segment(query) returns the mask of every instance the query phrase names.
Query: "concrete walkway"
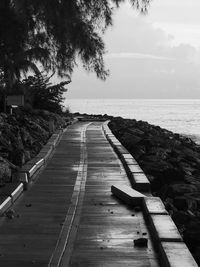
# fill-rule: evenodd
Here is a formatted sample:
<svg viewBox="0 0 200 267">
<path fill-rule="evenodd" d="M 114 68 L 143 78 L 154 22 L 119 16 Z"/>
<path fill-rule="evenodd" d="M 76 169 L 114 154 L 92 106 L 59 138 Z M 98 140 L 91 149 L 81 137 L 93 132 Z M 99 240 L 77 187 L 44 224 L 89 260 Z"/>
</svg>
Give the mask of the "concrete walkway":
<svg viewBox="0 0 200 267">
<path fill-rule="evenodd" d="M 62 137 L 52 157 L 45 168 L 37 178 L 29 190 L 18 199 L 13 206 L 15 218 L 0 217 L 0 266 L 18 267 L 41 266 L 39 267 L 95 266 L 101 267 L 108 266 L 141 266 L 145 267 L 152 266 L 159 266 L 157 258 L 152 246 L 148 231 L 146 227 L 142 212 L 137 212 L 122 203 L 111 194 L 111 185 L 130 185 L 124 168 L 102 132 L 102 122 L 80 122 L 69 127 Z M 134 246 L 133 240 L 145 236 L 148 240 L 148 248 Z"/>
</svg>

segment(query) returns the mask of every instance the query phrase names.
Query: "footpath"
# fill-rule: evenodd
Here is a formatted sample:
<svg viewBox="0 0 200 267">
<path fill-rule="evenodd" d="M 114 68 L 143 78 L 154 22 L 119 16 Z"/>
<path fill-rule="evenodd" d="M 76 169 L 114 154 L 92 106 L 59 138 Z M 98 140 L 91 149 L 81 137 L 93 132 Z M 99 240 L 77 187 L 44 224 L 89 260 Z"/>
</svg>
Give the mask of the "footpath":
<svg viewBox="0 0 200 267">
<path fill-rule="evenodd" d="M 139 267 L 176 266 L 192 267 L 197 266 L 171 219 L 159 198 L 151 197 L 150 186 L 145 175 L 132 157 L 114 137 L 104 122 L 84 121 L 69 126 L 63 134 L 54 151 L 41 171 L 33 179 L 27 191 L 23 191 L 10 208 L 12 216 L 0 216 L 0 267 L 22 267 L 35 266 L 39 267 L 94 266 L 135 266 Z M 131 189 L 131 184 L 136 190 Z"/>
</svg>

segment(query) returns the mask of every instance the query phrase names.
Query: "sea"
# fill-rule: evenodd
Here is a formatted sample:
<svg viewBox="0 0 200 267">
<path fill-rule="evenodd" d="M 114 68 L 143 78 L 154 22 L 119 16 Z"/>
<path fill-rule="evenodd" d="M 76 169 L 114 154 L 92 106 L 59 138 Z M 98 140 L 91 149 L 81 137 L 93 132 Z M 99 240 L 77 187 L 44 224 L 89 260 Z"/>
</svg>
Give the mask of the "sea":
<svg viewBox="0 0 200 267">
<path fill-rule="evenodd" d="M 77 112 L 91 114 L 106 114 L 126 118 L 139 120 L 146 121 L 151 124 L 155 125 L 159 125 L 161 127 L 180 134 L 188 136 L 192 139 L 197 143 L 200 144 L 200 99 L 133 99 L 65 99 L 65 106 L 72 112 Z"/>
</svg>

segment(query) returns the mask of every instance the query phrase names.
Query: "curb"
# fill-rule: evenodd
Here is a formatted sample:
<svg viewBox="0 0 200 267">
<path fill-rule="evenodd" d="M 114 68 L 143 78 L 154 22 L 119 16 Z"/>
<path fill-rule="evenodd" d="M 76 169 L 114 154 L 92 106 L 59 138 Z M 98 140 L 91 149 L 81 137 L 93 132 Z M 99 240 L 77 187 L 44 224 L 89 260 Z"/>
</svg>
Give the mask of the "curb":
<svg viewBox="0 0 200 267">
<path fill-rule="evenodd" d="M 11 197 L 8 197 L 1 203 L 0 208 L 0 216 L 2 216 L 5 211 L 9 208 L 10 208 L 11 204 L 12 206 L 12 201 Z"/>
<path fill-rule="evenodd" d="M 28 189 L 28 184 L 31 180 L 31 179 L 41 167 L 43 167 L 49 158 L 60 139 L 62 134 L 65 129 L 63 130 L 59 130 L 51 136 L 47 143 L 40 151 L 35 158 L 32 159 L 28 162 L 20 169 L 18 173 L 19 175 L 19 183 L 12 193 L 9 193 L 9 197 L 8 195 L 5 200 L 0 204 L 0 216 L 2 216 L 5 212 L 5 211 L 9 209 L 22 193 Z"/>
<path fill-rule="evenodd" d="M 123 146 L 119 141 L 112 133 L 108 126 L 109 121 L 106 121 L 102 126 L 104 134 L 118 156 L 122 163 L 127 173 L 127 175 L 131 183 L 132 187 L 136 190 L 143 192 L 150 193 L 151 191 L 151 185 L 148 179 L 141 168 L 137 162 L 132 156 Z"/>
<path fill-rule="evenodd" d="M 11 193 L 11 198 L 13 204 L 22 193 L 23 191 L 23 183 L 20 183 L 15 190 Z"/>
<path fill-rule="evenodd" d="M 148 179 L 136 161 L 132 156 L 122 145 L 116 137 L 112 133 L 108 126 L 109 121 L 107 121 L 101 126 L 104 134 L 118 156 L 122 163 L 126 171 L 131 184 L 134 189 L 129 188 L 125 186 L 118 187 L 114 186 L 111 187 L 111 192 L 126 203 L 133 205 L 139 204 L 144 214 L 145 219 L 149 228 L 153 243 L 159 255 L 161 266 L 168 267 L 176 267 L 180 266 L 189 267 L 196 267 L 198 266 L 189 250 L 185 244 L 175 224 L 166 210 L 161 198 L 151 196 L 151 187 Z M 141 192 L 147 193 L 149 196 L 142 195 Z"/>
<path fill-rule="evenodd" d="M 51 136 L 47 143 L 40 151 L 35 158 L 32 159 L 23 166 L 19 172 L 19 179 L 24 185 L 24 190 L 27 190 L 28 184 L 31 180 L 34 175 L 43 167 L 51 155 L 53 151 L 58 143 L 63 132 L 63 130 L 59 130 Z"/>
</svg>

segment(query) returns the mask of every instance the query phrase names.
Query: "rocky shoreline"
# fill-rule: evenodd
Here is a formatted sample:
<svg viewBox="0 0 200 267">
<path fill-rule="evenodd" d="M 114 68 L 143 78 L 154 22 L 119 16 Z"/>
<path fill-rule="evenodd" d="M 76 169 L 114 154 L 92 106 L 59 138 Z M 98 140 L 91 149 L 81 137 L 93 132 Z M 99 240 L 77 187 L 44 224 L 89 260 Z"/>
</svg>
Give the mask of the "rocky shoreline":
<svg viewBox="0 0 200 267">
<path fill-rule="evenodd" d="M 147 176 L 151 183 L 153 195 L 161 197 L 167 209 L 182 235 L 185 242 L 191 251 L 199 266 L 200 264 L 200 146 L 198 145 L 189 138 L 147 123 L 147 122 L 121 118 L 109 117 L 110 121 L 109 126 L 113 133 L 137 161 Z"/>
</svg>

